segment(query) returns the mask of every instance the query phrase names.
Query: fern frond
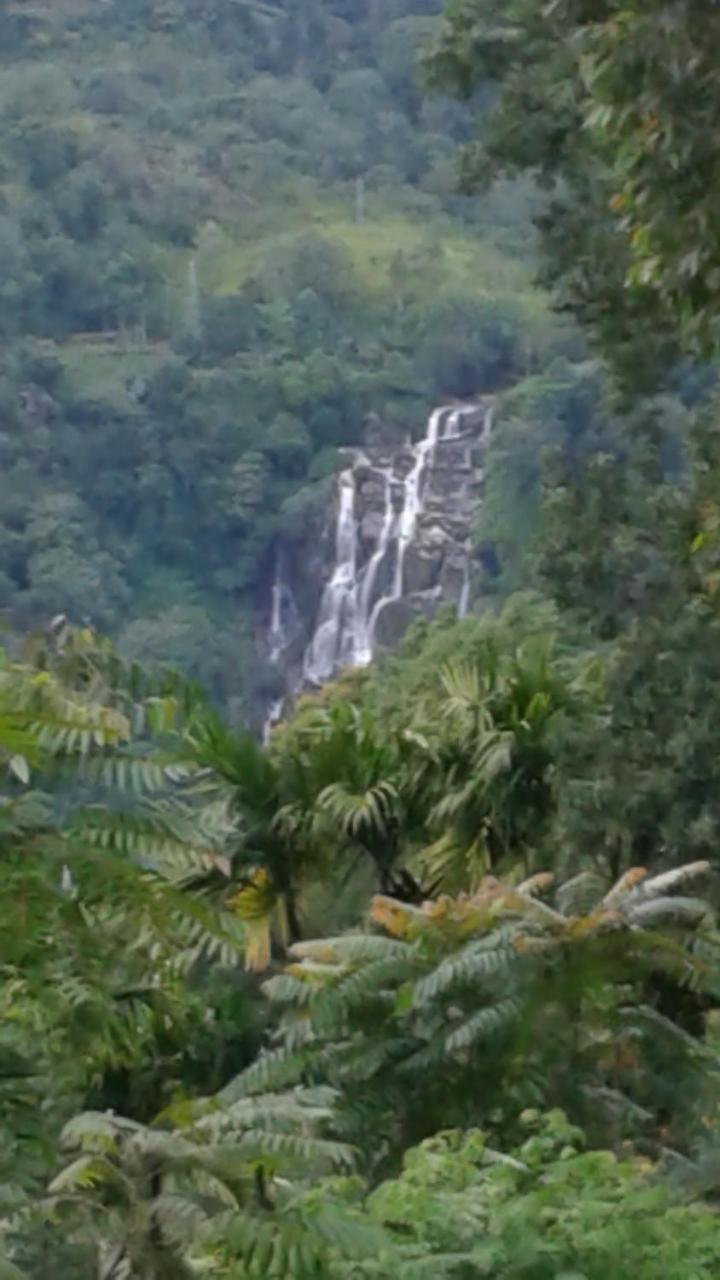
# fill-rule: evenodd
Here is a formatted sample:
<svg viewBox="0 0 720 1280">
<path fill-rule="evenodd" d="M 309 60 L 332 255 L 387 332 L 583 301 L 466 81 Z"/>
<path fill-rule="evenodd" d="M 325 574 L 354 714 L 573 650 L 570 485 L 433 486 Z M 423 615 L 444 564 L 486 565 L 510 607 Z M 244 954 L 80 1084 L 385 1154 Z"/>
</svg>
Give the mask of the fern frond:
<svg viewBox="0 0 720 1280">
<path fill-rule="evenodd" d="M 583 871 L 560 885 L 557 892 L 556 898 L 558 909 L 566 916 L 584 916 L 589 915 L 601 897 L 603 889 L 603 879 L 594 871 Z"/>
<path fill-rule="evenodd" d="M 655 1009 L 646 1005 L 638 1005 L 627 1009 L 620 1009 L 620 1016 L 627 1021 L 634 1022 L 639 1019 L 652 1025 L 655 1029 L 659 1030 L 672 1039 L 681 1043 L 693 1053 L 698 1053 L 701 1048 L 701 1043 L 671 1019 L 664 1016 Z"/>
<path fill-rule="evenodd" d="M 648 873 L 645 867 L 635 867 L 628 870 L 605 895 L 600 904 L 601 909 L 614 910 L 618 908 L 624 898 L 646 878 Z"/>
<path fill-rule="evenodd" d="M 256 1131 L 248 1130 L 231 1147 L 225 1148 L 218 1146 L 211 1149 L 214 1162 L 225 1150 L 228 1155 L 237 1155 L 244 1161 L 256 1162 L 265 1160 L 269 1157 L 287 1161 L 298 1162 L 302 1165 L 317 1164 L 351 1169 L 356 1164 L 356 1152 L 346 1144 L 327 1139 L 301 1134 L 286 1133 L 264 1128 Z"/>
<path fill-rule="evenodd" d="M 80 1156 L 60 1171 L 50 1183 L 48 1189 L 51 1196 L 58 1196 L 64 1193 L 86 1190 L 107 1183 L 119 1185 L 127 1190 L 124 1179 L 112 1161 L 99 1154 Z"/>
<path fill-rule="evenodd" d="M 284 1048 L 265 1052 L 258 1059 L 226 1085 L 217 1096 L 221 1103 L 231 1104 L 244 1097 L 277 1089 L 295 1082 L 299 1080 L 308 1061 L 308 1051 L 304 1049 L 289 1052 Z"/>
<path fill-rule="evenodd" d="M 451 1053 L 470 1048 L 479 1040 L 485 1039 L 515 1022 L 520 1012 L 519 1002 L 512 998 L 506 998 L 498 1003 L 479 1010 L 456 1029 L 447 1035 L 445 1042 L 445 1049 Z"/>
<path fill-rule="evenodd" d="M 381 832 L 386 828 L 397 796 L 397 789 L 391 781 L 383 781 L 372 785 L 363 792 L 353 793 L 346 784 L 340 782 L 331 784 L 321 791 L 317 799 L 318 809 L 326 811 L 330 818 L 338 823 L 342 831 L 356 839 L 366 829 Z"/>
<path fill-rule="evenodd" d="M 407 954 L 408 943 L 376 934 L 350 934 L 313 941 L 294 943 L 290 949 L 290 955 L 329 963 L 346 962 L 356 962 L 386 959 L 399 959 Z"/>
<path fill-rule="evenodd" d="M 67 1149 L 77 1148 L 94 1153 L 105 1154 L 111 1153 L 115 1150 L 118 1138 L 122 1136 L 138 1134 L 143 1132 L 143 1126 L 137 1122 L 109 1113 L 88 1111 L 73 1117 L 64 1127 L 61 1134 L 61 1143 Z"/>
<path fill-rule="evenodd" d="M 481 942 L 471 942 L 460 951 L 446 958 L 429 974 L 416 983 L 413 989 L 413 1003 L 420 1008 L 450 988 L 493 976 L 509 969 L 517 961 L 517 952 L 512 948 L 509 931 L 497 931 Z"/>
<path fill-rule="evenodd" d="M 627 916 L 631 924 L 646 928 L 665 920 L 672 920 L 693 925 L 710 915 L 709 903 L 701 899 L 685 897 L 658 897 L 627 906 Z"/>
<path fill-rule="evenodd" d="M 486 783 L 490 783 L 503 773 L 507 772 L 512 768 L 515 743 L 514 734 L 510 731 L 501 732 L 495 731 L 487 736 L 479 746 L 476 753 L 477 765 L 482 780 Z"/>
<path fill-rule="evenodd" d="M 210 1220 L 210 1209 L 214 1192 L 220 1205 L 230 1208 L 233 1200 L 221 1181 L 213 1179 L 208 1187 L 203 1188 L 204 1195 L 195 1197 L 178 1192 L 164 1191 L 152 1201 L 152 1208 L 155 1216 L 161 1227 L 163 1236 L 169 1243 L 182 1246 L 194 1241 Z"/>
<path fill-rule="evenodd" d="M 388 1244 L 388 1238 L 382 1228 L 377 1224 L 359 1220 L 341 1206 L 334 1205 L 330 1208 L 319 1208 L 306 1218 L 309 1229 L 343 1258 L 374 1257 Z"/>
<path fill-rule="evenodd" d="M 689 880 L 708 873 L 711 869 L 710 863 L 706 861 L 697 861 L 670 870 L 645 880 L 636 888 L 633 896 L 652 896 L 663 895 Z"/>
<path fill-rule="evenodd" d="M 376 998 L 383 990 L 409 980 L 418 972 L 421 963 L 410 951 L 400 957 L 372 961 L 342 977 L 321 991 L 312 1006 L 311 1015 L 314 1028 L 327 1030 L 340 1020 L 355 1006 L 363 1003 L 366 998 Z"/>
<path fill-rule="evenodd" d="M 171 815 L 156 807 L 149 807 L 130 813 L 112 811 L 103 806 L 83 808 L 75 813 L 69 831 L 71 838 L 85 841 L 98 848 L 109 849 L 147 863 L 172 864 L 178 875 L 212 869 L 216 863 L 212 851 L 194 847 L 188 841 L 198 840 L 198 832 L 188 825 L 184 831 L 178 831 L 178 818 L 173 822 Z"/>
<path fill-rule="evenodd" d="M 212 1234 L 219 1234 L 234 1260 L 241 1264 L 242 1275 L 254 1280 L 263 1280 L 267 1277 L 282 1277 L 286 1280 L 301 1280 L 305 1277 L 321 1275 L 323 1271 L 322 1263 L 325 1250 L 324 1244 L 319 1238 L 315 1240 L 305 1227 L 284 1215 L 273 1215 L 272 1219 L 264 1220 L 243 1214 L 227 1217 L 218 1232 L 216 1227 Z"/>
<path fill-rule="evenodd" d="M 338 1098 L 333 1090 L 297 1089 L 289 1093 L 275 1094 L 264 1094 L 241 1099 L 235 1103 L 210 1112 L 196 1123 L 196 1130 L 213 1134 L 250 1129 L 284 1132 L 296 1130 L 306 1131 L 309 1126 L 314 1126 L 328 1121 L 333 1117 L 332 1105 Z"/>
<path fill-rule="evenodd" d="M 307 1006 L 312 1000 L 314 996 L 314 989 L 313 984 L 289 973 L 277 975 L 263 983 L 262 990 L 265 997 L 275 1003 L 297 1006 Z"/>
<path fill-rule="evenodd" d="M 510 890 L 506 897 L 507 906 L 511 914 L 518 910 L 530 920 L 542 925 L 560 927 L 567 925 L 566 917 L 559 911 L 532 895 Z"/>
<path fill-rule="evenodd" d="M 553 885 L 555 878 L 552 873 L 537 873 L 526 880 L 521 882 L 517 887 L 518 892 L 525 895 L 532 895 L 544 892 Z"/>
<path fill-rule="evenodd" d="M 448 697 L 447 709 L 451 711 L 464 710 L 478 705 L 483 699 L 485 690 L 480 665 L 473 662 L 454 662 L 450 661 L 440 670 L 440 679 L 441 685 Z"/>
<path fill-rule="evenodd" d="M 652 1122 L 653 1118 L 652 1113 L 635 1102 L 625 1094 L 618 1090 L 605 1086 L 582 1085 L 581 1089 L 584 1095 L 593 1100 L 606 1110 L 612 1116 L 619 1116 L 630 1117 L 644 1125 Z"/>
</svg>

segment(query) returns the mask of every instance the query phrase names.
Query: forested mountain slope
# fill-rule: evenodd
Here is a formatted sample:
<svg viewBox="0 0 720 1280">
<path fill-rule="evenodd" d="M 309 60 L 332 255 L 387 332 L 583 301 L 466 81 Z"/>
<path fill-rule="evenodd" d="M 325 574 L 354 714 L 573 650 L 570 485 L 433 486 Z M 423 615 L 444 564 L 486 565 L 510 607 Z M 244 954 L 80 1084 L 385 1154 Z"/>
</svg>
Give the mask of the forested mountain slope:
<svg viewBox="0 0 720 1280">
<path fill-rule="evenodd" d="M 269 589 L 273 546 L 279 535 L 297 540 L 326 499 L 338 445 L 356 442 L 369 410 L 418 434 L 437 399 L 501 388 L 578 344 L 546 319 L 544 301 L 531 287 L 531 189 L 518 184 L 472 202 L 458 195 L 456 145 L 468 135 L 470 113 L 446 98 L 420 96 L 415 58 L 437 25 L 438 1 L 255 3 L 7 4 L 0 15 L 0 128 L 4 142 L 0 188 L 0 332 L 3 341 L 0 601 L 15 628 L 39 626 L 59 610 L 113 634 L 127 655 L 166 659 L 204 679 L 218 700 L 238 699 L 246 715 L 261 677 L 253 641 L 253 614 Z"/>
<path fill-rule="evenodd" d="M 10 636 L 0 664 L 0 1280 L 714 1280 L 720 1255 L 720 942 L 717 875 L 720 834 L 720 436 L 715 385 L 720 21 L 712 0 L 554 0 L 451 0 L 430 67 L 464 107 L 417 93 L 412 59 L 438 17 L 434 7 L 400 3 L 34 4 L 16 0 L 0 8 L 3 261 L 0 550 Z M 334 514 L 339 537 L 328 598 L 343 605 L 359 569 L 396 607 L 427 588 L 410 532 L 427 512 L 457 540 L 448 607 L 419 617 L 392 651 L 367 664 L 367 613 L 330 616 L 349 644 L 312 646 L 310 683 L 261 743 L 252 712 L 271 690 L 261 654 L 284 549 L 306 559 Z M 467 174 L 498 185 L 469 202 L 453 193 L 454 154 L 466 140 Z M 584 328 L 560 320 L 531 282 L 536 266 Z M 206 691 L 166 665 L 205 677 Z"/>
</svg>

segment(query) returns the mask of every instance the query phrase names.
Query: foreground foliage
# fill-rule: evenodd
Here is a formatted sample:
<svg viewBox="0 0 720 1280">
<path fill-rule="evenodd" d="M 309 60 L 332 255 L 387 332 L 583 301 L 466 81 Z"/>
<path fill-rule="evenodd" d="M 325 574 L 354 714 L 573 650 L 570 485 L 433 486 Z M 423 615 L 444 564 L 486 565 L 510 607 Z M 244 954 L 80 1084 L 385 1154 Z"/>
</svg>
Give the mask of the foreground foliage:
<svg viewBox="0 0 720 1280">
<path fill-rule="evenodd" d="M 482 119 L 479 142 L 467 150 L 468 179 L 481 182 L 514 172 L 532 172 L 551 190 L 553 198 L 540 220 L 549 271 L 565 302 L 592 327 L 629 378 L 662 376 L 668 356 L 679 349 L 705 355 L 717 350 L 718 261 L 712 199 L 719 180 L 717 148 L 707 140 L 716 134 L 720 92 L 716 60 L 718 17 L 713 0 L 695 0 L 669 5 L 663 1 L 589 4 L 576 0 L 538 6 L 532 0 L 450 1 L 447 20 L 431 64 L 434 80 L 466 97 L 492 79 L 499 89 L 490 115 Z"/>
<path fill-rule="evenodd" d="M 447 1278 L 451 1280 L 708 1280 L 717 1272 L 720 1093 L 718 886 L 718 447 L 712 406 L 687 426 L 713 375 L 672 366 L 668 352 L 712 349 L 715 329 L 713 17 L 708 6 L 454 3 L 434 71 L 484 109 L 472 170 L 533 172 L 553 187 L 541 221 L 566 298 L 635 378 L 664 357 L 673 394 L 642 401 L 626 418 L 609 411 L 603 373 L 566 329 L 539 336 L 532 300 L 501 314 L 493 250 L 488 304 L 456 243 L 446 257 L 416 229 L 414 257 L 374 255 L 366 198 L 382 197 L 382 236 L 400 207 L 404 228 L 471 216 L 450 190 L 446 151 L 466 130 L 452 106 L 422 107 L 412 78 L 413 54 L 434 26 L 435 0 L 350 11 L 344 0 L 292 5 L 133 3 L 128 8 L 11 7 L 0 16 L 3 45 L 20 64 L 0 70 L 0 116 L 9 139 L 0 234 L 8 262 L 0 323 L 7 346 L 3 579 L 16 624 L 56 607 L 123 625 L 122 649 L 204 670 L 217 707 L 247 646 L 237 629 L 281 539 L 303 548 L 342 444 L 378 404 L 403 428 L 431 394 L 516 386 L 502 398 L 478 550 L 498 612 L 416 625 L 397 654 L 304 700 L 264 748 L 177 677 L 124 666 L 110 647 L 59 618 L 0 663 L 0 840 L 5 892 L 0 909 L 0 1276 L 76 1280 Z M 352 210 L 330 236 L 295 234 L 326 183 Z M 112 385 L 95 381 L 81 326 L 124 359 Z M 294 170 L 288 219 L 272 219 L 279 167 Z M 232 600 L 229 650 L 208 619 Z M 273 245 L 258 265 L 246 258 L 259 224 Z M 113 51 L 112 63 L 89 78 L 86 52 Z M 180 82 L 214 90 L 190 104 Z M 23 333 L 59 342 L 55 351 L 20 340 Z M 253 671 L 247 682 L 268 693 L 270 674 Z M 540 444 L 555 446 L 541 482 Z M 55 76 L 48 49 L 74 76 Z M 237 237 L 222 229 L 242 209 Z M 396 156 L 403 190 L 386 170 Z"/>
<path fill-rule="evenodd" d="M 719 1241 L 717 1218 L 711 1209 L 674 1202 L 649 1161 L 617 1158 L 608 1151 L 585 1150 L 582 1133 L 556 1111 L 544 1116 L 529 1110 L 521 1116 L 521 1126 L 530 1134 L 510 1153 L 495 1151 L 480 1131 L 443 1133 L 407 1153 L 401 1177 L 381 1184 L 368 1200 L 370 1215 L 388 1226 L 394 1246 L 362 1268 L 368 1276 L 399 1274 L 405 1277 L 475 1275 L 500 1280 L 521 1276 L 540 1280 L 565 1274 L 601 1280 L 607 1277 L 679 1280 L 691 1274 L 702 1280 L 711 1277 Z"/>
</svg>

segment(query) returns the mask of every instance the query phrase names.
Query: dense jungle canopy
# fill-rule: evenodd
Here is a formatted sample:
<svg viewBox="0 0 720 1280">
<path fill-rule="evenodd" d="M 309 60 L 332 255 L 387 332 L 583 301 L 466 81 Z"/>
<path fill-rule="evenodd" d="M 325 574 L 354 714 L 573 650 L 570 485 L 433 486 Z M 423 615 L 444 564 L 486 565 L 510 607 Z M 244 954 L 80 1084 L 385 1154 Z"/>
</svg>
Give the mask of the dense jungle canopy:
<svg viewBox="0 0 720 1280">
<path fill-rule="evenodd" d="M 0 979 L 0 1280 L 685 1280 L 715 1280 L 720 1254 L 720 934 L 717 926 L 720 819 L 720 440 L 717 429 L 719 17 L 711 0 L 376 0 L 4 0 L 0 5 L 0 604 L 6 629 L 0 661 Z M 256 636 L 281 546 L 308 558 L 343 456 L 375 419 L 417 439 L 430 406 L 493 396 L 494 421 L 473 540 L 474 605 L 416 621 L 397 648 L 295 699 L 263 745 L 259 728 L 275 678 Z"/>
</svg>

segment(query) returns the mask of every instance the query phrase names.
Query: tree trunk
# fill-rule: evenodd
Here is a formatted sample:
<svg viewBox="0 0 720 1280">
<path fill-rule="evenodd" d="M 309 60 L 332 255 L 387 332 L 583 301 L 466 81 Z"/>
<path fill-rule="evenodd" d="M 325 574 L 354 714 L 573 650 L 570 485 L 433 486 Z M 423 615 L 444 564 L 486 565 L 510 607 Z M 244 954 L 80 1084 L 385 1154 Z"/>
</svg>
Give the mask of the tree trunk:
<svg viewBox="0 0 720 1280">
<path fill-rule="evenodd" d="M 300 941 L 302 937 L 302 932 L 297 907 L 295 891 L 294 886 L 289 886 L 285 893 L 285 900 L 288 930 L 288 936 L 290 944 Z"/>
</svg>

